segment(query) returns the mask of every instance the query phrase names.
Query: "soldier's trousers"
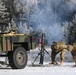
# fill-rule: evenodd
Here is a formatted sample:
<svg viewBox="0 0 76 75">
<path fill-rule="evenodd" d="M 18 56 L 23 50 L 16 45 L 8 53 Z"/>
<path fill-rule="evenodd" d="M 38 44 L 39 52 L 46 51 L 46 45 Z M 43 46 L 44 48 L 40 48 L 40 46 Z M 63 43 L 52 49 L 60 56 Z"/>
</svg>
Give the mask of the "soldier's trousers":
<svg viewBox="0 0 76 75">
<path fill-rule="evenodd" d="M 56 59 L 56 55 L 60 52 L 53 51 L 52 49 L 51 56 L 52 64 L 53 64 L 56 62 L 55 57 Z"/>
<path fill-rule="evenodd" d="M 56 55 L 60 52 L 61 52 L 60 57 L 61 61 L 60 64 L 62 64 L 65 58 L 65 55 L 66 49 L 64 49 L 61 51 L 52 50 L 51 57 L 52 63 L 56 62 L 55 57 L 56 59 Z"/>
<path fill-rule="evenodd" d="M 71 53 L 73 57 L 73 59 L 75 63 L 76 66 L 76 50 L 74 51 L 71 52 Z"/>
</svg>

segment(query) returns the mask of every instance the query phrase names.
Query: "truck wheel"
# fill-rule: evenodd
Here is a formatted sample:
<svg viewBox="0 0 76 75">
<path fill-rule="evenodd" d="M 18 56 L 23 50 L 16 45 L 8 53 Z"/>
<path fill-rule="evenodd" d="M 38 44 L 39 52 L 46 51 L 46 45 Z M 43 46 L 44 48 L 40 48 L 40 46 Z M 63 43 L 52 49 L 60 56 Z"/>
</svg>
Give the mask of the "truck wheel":
<svg viewBox="0 0 76 75">
<path fill-rule="evenodd" d="M 21 69 L 25 67 L 27 63 L 27 55 L 26 50 L 22 47 L 18 47 L 13 51 L 9 52 L 8 55 L 9 63 L 12 69 Z"/>
</svg>

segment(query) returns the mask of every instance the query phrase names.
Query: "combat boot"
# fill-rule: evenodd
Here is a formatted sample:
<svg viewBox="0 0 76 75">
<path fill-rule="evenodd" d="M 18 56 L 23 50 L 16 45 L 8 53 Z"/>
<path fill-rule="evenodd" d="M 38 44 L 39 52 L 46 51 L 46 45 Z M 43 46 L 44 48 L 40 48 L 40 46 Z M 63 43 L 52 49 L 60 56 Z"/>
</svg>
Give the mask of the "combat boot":
<svg viewBox="0 0 76 75">
<path fill-rule="evenodd" d="M 58 65 L 58 63 L 56 61 L 54 62 L 49 63 L 49 65 Z"/>
</svg>

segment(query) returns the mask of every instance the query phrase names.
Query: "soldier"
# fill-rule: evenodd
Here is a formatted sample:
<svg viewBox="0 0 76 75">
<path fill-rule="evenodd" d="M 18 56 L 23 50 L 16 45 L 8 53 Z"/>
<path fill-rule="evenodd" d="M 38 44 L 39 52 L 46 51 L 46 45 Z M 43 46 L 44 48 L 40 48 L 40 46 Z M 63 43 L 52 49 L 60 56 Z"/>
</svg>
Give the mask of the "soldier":
<svg viewBox="0 0 76 75">
<path fill-rule="evenodd" d="M 57 64 L 56 59 L 55 61 L 56 55 L 60 52 L 61 52 L 60 56 L 61 62 L 60 60 L 60 65 L 64 65 L 63 64 L 65 57 L 65 55 L 67 47 L 67 45 L 63 42 L 53 42 L 53 45 L 51 47 L 52 50 L 51 55 L 51 60 L 52 60 L 51 64 Z"/>
<path fill-rule="evenodd" d="M 76 67 L 76 44 L 75 42 L 73 45 L 69 45 L 68 48 L 68 49 L 71 53 L 74 61 L 75 63 L 75 65 L 72 67 Z"/>
</svg>

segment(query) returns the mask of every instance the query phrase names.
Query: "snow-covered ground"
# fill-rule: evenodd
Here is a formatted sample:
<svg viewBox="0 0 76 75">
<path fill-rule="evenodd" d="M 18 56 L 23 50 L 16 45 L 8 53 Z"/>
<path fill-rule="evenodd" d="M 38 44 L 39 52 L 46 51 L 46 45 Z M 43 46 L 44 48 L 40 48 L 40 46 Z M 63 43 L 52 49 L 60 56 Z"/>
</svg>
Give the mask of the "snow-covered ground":
<svg viewBox="0 0 76 75">
<path fill-rule="evenodd" d="M 0 75 L 9 75 L 7 74 L 12 75 L 76 75 L 76 68 L 71 66 L 75 65 L 74 64 L 73 59 L 72 61 L 72 57 L 70 53 L 71 52 L 67 52 L 66 54 L 66 58 L 64 64 L 64 66 L 45 66 L 48 64 L 51 62 L 51 59 L 47 53 L 45 53 L 44 61 L 44 65 L 43 63 L 44 66 L 32 66 L 32 63 L 37 55 L 38 52 L 39 54 L 38 48 L 36 48 L 36 49 L 30 52 L 28 52 L 28 61 L 27 66 L 23 69 L 18 70 L 14 70 L 10 68 L 6 68 L 4 65 L 3 68 L 0 68 Z M 37 60 L 35 63 L 36 65 L 39 64 L 39 56 Z M 51 50 L 50 48 L 46 48 L 46 49 L 50 54 Z M 59 56 L 59 55 L 58 53 L 57 58 L 58 64 L 60 59 Z M 3 60 L 4 61 L 3 57 L 2 59 L 1 57 L 0 60 Z"/>
</svg>

